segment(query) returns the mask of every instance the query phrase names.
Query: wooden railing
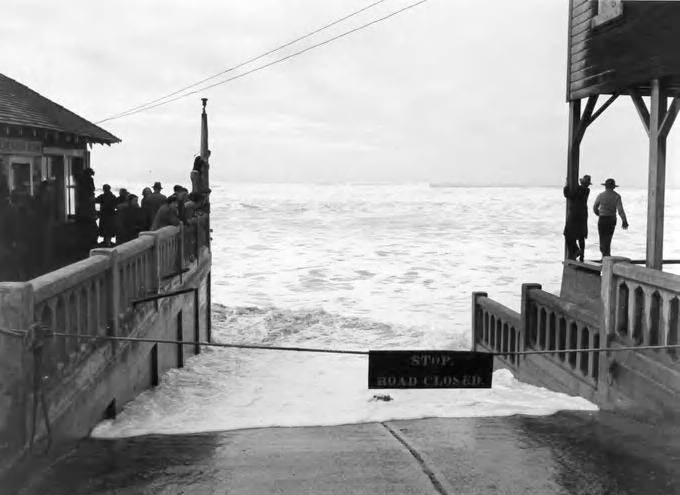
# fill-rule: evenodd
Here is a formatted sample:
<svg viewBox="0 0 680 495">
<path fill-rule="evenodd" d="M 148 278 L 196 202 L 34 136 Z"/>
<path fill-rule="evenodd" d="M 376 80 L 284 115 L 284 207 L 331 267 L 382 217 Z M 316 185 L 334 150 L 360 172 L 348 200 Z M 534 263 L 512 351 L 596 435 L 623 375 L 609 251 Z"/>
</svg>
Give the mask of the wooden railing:
<svg viewBox="0 0 680 495">
<path fill-rule="evenodd" d="M 588 312 L 581 307 L 542 290 L 539 286 L 529 285 L 523 292 L 524 322 L 527 348 L 538 350 L 554 350 L 555 354 L 544 354 L 572 374 L 582 378 L 596 389 L 599 373 L 599 353 L 586 351 L 600 346 L 599 321 L 598 315 Z M 560 352 L 566 349 L 584 349 L 584 352 Z"/>
<path fill-rule="evenodd" d="M 606 297 L 603 301 L 603 309 L 606 334 L 619 339 L 628 345 L 663 345 L 680 343 L 680 277 L 676 275 L 633 265 L 620 258 L 606 258 L 603 267 L 603 284 L 607 284 Z M 676 350 L 663 351 L 674 360 L 679 356 Z"/>
<path fill-rule="evenodd" d="M 472 326 L 473 326 L 472 338 L 473 350 L 480 344 L 488 351 L 500 353 L 517 352 L 523 348 L 523 339 L 520 327 L 520 314 L 487 297 L 487 293 L 477 292 L 473 294 L 472 310 L 473 314 Z M 500 354 L 497 358 L 503 360 L 507 366 L 515 367 L 520 363 L 517 354 L 509 354 L 504 356 Z"/>
</svg>

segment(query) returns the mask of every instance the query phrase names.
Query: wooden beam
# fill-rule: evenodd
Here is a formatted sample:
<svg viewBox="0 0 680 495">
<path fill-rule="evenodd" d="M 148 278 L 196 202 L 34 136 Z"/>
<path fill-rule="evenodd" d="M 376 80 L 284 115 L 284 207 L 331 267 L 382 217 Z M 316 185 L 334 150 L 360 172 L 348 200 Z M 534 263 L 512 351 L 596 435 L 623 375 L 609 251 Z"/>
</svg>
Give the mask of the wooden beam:
<svg viewBox="0 0 680 495">
<path fill-rule="evenodd" d="M 569 102 L 569 123 L 568 146 L 567 181 L 569 187 L 577 187 L 578 181 L 580 154 L 580 142 L 577 138 L 577 134 L 581 119 L 580 114 L 581 100 L 573 100 Z"/>
<path fill-rule="evenodd" d="M 649 128 L 649 154 L 648 199 L 647 226 L 646 255 L 646 268 L 661 270 L 663 263 L 664 215 L 666 157 L 666 137 L 661 134 L 661 127 L 666 111 L 667 99 L 663 93 L 658 79 L 652 80 Z"/>
<path fill-rule="evenodd" d="M 663 138 L 667 138 L 668 135 L 680 110 L 680 97 L 675 97 L 672 102 L 665 115 L 660 125 L 659 133 Z"/>
<path fill-rule="evenodd" d="M 632 100 L 641 119 L 646 132 L 649 136 L 650 130 L 650 114 L 648 110 L 644 101 L 640 95 L 636 90 L 632 89 L 630 95 Z"/>
<path fill-rule="evenodd" d="M 610 97 L 605 103 L 601 105 L 595 113 L 590 117 L 588 126 L 589 125 L 597 119 L 619 96 L 618 94 L 614 94 L 610 96 Z"/>
<path fill-rule="evenodd" d="M 580 142 L 577 138 L 578 131 L 581 120 L 581 99 L 569 101 L 569 119 L 568 142 L 567 171 L 567 176 L 566 180 L 568 187 L 575 188 L 578 184 L 580 152 Z M 569 255 L 565 238 L 564 251 L 564 259 L 566 260 Z M 566 222 L 567 204 L 565 201 L 565 220 Z"/>
<path fill-rule="evenodd" d="M 593 111 L 599 96 L 600 95 L 591 95 L 588 99 L 586 106 L 578 124 L 578 127 L 576 133 L 576 138 L 579 144 L 582 140 L 586 129 L 589 124 L 590 124 Z"/>
</svg>

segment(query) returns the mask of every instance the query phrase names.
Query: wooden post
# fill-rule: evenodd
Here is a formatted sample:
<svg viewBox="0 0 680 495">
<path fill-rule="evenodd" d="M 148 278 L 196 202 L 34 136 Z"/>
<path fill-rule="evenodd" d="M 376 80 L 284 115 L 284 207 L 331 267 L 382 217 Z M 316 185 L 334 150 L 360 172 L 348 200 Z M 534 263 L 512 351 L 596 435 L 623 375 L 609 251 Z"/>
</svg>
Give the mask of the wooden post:
<svg viewBox="0 0 680 495">
<path fill-rule="evenodd" d="M 575 188 L 578 184 L 580 153 L 579 126 L 581 121 L 581 100 L 571 100 L 569 103 L 569 118 L 568 141 L 567 172 L 567 176 L 566 181 L 569 188 Z M 565 238 L 564 249 L 564 259 L 566 260 L 569 255 Z M 568 199 L 565 199 L 565 224 L 567 216 Z"/>
<path fill-rule="evenodd" d="M 659 79 L 653 79 L 651 85 L 650 124 L 649 129 L 649 159 L 647 233 L 646 256 L 646 267 L 661 270 L 663 262 L 663 244 L 666 158 L 666 137 L 661 131 L 662 123 L 666 113 L 667 105 L 667 100 L 662 90 Z"/>
<path fill-rule="evenodd" d="M 206 111 L 207 98 L 202 98 L 201 130 L 200 151 L 200 155 L 203 160 L 203 165 L 200 179 L 202 191 L 206 196 L 205 203 L 205 208 L 209 213 L 210 209 L 210 195 L 209 191 L 210 187 L 209 174 L 210 165 L 209 164 L 210 153 L 208 141 L 208 119 Z"/>
<path fill-rule="evenodd" d="M 472 292 L 472 322 L 471 331 L 471 351 L 477 351 L 476 344 L 480 335 L 479 328 L 480 330 L 482 322 L 478 320 L 477 302 L 478 298 L 482 297 L 486 297 L 489 295 L 485 292 Z"/>
<path fill-rule="evenodd" d="M 581 100 L 573 100 L 569 102 L 569 119 L 568 142 L 567 181 L 568 186 L 572 188 L 578 186 L 578 181 L 580 157 L 580 149 L 579 128 L 581 121 Z"/>
</svg>

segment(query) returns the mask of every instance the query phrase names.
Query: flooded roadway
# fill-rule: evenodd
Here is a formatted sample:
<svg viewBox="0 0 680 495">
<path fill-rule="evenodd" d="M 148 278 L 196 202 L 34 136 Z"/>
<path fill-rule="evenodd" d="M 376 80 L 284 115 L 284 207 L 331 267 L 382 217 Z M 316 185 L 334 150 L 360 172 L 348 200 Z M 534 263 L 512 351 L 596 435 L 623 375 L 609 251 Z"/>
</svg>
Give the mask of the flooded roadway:
<svg viewBox="0 0 680 495">
<path fill-rule="evenodd" d="M 651 426 L 607 413 L 562 412 L 549 416 L 514 416 L 498 418 L 436 418 L 325 427 L 267 428 L 184 435 L 151 435 L 112 440 L 88 439 L 68 455 L 53 464 L 19 493 L 23 495 L 57 495 L 296 494 L 381 494 L 583 494 L 680 494 L 680 429 L 673 426 Z"/>
</svg>

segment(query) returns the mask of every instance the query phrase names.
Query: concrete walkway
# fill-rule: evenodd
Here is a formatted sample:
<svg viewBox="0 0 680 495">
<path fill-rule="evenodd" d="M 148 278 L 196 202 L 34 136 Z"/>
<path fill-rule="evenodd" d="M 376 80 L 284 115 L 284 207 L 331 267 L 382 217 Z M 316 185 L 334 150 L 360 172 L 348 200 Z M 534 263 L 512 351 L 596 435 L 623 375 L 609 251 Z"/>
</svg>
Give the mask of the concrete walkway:
<svg viewBox="0 0 680 495">
<path fill-rule="evenodd" d="M 20 493 L 50 495 L 104 494 L 109 495 L 300 494 L 572 494 L 680 494 L 680 433 L 675 426 L 651 426 L 604 413 L 561 413 L 547 417 L 428 419 L 325 427 L 269 428 L 188 435 L 151 436 L 114 440 L 87 440 L 70 455 L 57 462 Z"/>
</svg>

